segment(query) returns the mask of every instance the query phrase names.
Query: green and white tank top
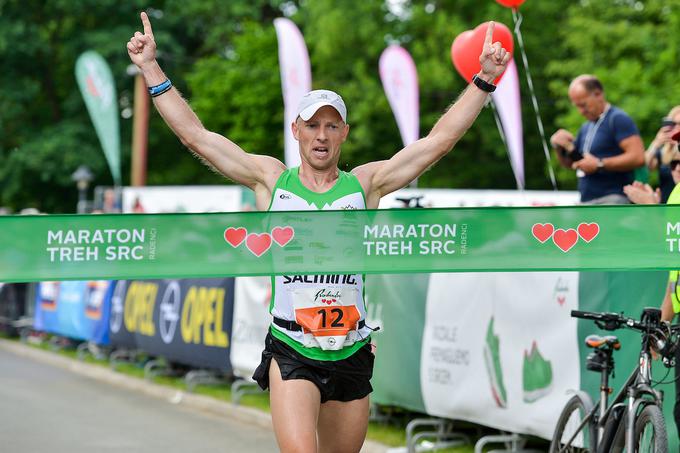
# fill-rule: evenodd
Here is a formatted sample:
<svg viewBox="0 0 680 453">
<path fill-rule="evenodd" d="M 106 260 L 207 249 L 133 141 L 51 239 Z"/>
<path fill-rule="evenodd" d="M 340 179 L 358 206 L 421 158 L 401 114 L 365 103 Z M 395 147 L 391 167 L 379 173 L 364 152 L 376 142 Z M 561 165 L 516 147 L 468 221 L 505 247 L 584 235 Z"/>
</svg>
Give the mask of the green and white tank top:
<svg viewBox="0 0 680 453">
<path fill-rule="evenodd" d="M 273 316 L 286 321 L 293 321 L 302 326 L 302 330 L 291 330 L 272 323 L 270 330 L 272 334 L 304 356 L 317 360 L 340 360 L 350 356 L 366 343 L 372 330 L 365 325 L 366 309 L 364 299 L 363 276 L 359 274 L 330 275 L 285 275 L 272 277 L 272 293 L 270 312 Z M 278 180 L 273 191 L 269 211 L 329 210 L 365 209 L 366 204 L 363 190 L 356 176 L 339 170 L 338 179 L 333 187 L 324 193 L 313 192 L 303 185 L 299 178 L 299 167 L 285 170 Z"/>
</svg>

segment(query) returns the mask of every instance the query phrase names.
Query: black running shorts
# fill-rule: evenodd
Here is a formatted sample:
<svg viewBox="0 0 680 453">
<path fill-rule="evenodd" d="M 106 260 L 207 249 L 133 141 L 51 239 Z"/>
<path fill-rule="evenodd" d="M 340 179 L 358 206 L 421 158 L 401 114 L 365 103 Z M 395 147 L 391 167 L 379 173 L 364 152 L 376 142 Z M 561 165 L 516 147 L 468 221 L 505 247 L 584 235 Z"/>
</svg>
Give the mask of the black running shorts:
<svg viewBox="0 0 680 453">
<path fill-rule="evenodd" d="M 345 402 L 363 398 L 373 391 L 370 383 L 374 362 L 374 356 L 369 342 L 358 350 L 351 356 L 345 359 L 336 361 L 319 361 L 303 356 L 286 344 L 268 333 L 265 342 L 265 346 L 260 364 L 254 373 L 253 378 L 264 391 L 269 387 L 269 369 L 272 358 L 276 360 L 283 380 L 304 379 L 313 382 L 320 391 L 322 403 L 332 400 Z"/>
</svg>

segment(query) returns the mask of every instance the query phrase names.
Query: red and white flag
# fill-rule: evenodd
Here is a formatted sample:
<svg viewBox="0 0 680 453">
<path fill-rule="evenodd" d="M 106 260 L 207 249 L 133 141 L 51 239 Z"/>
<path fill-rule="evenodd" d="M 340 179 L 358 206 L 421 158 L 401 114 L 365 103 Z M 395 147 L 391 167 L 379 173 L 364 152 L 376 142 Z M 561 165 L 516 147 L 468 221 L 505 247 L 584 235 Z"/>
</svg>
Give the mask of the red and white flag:
<svg viewBox="0 0 680 453">
<path fill-rule="evenodd" d="M 297 106 L 302 96 L 311 90 L 311 74 L 310 63 L 307 49 L 302 35 L 296 24 L 286 18 L 276 18 L 274 22 L 278 40 L 278 49 L 284 104 L 284 128 L 285 164 L 289 167 L 300 165 L 299 147 L 297 140 L 292 136 L 291 125 L 295 120 Z"/>
<path fill-rule="evenodd" d="M 414 142 L 419 139 L 419 93 L 416 67 L 410 54 L 403 48 L 397 45 L 391 45 L 382 52 L 379 62 L 379 71 L 381 79 L 387 98 L 395 116 L 404 146 Z"/>
<path fill-rule="evenodd" d="M 522 190 L 525 186 L 523 147 L 523 130 L 519 82 L 517 68 L 514 59 L 511 59 L 497 88 L 492 94 L 492 99 L 500 118 L 508 149 L 509 157 L 518 189 Z"/>
</svg>

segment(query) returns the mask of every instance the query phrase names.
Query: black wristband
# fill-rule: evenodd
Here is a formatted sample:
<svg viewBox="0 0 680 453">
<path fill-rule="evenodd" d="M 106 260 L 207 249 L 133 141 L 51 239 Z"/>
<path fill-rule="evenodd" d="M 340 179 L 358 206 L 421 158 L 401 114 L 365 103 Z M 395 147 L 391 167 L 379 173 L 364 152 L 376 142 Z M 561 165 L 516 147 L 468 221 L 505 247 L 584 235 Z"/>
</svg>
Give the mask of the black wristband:
<svg viewBox="0 0 680 453">
<path fill-rule="evenodd" d="M 496 89 L 496 85 L 487 82 L 482 79 L 475 74 L 472 79 L 472 82 L 480 89 L 486 92 L 490 93 L 495 91 Z"/>
</svg>

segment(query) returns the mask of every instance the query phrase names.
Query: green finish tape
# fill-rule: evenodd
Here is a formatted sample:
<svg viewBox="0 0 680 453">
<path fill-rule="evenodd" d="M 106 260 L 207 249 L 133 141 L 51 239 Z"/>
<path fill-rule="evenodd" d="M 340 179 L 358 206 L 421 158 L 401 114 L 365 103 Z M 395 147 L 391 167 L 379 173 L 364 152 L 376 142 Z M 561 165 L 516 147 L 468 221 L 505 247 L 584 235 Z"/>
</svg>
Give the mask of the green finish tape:
<svg viewBox="0 0 680 453">
<path fill-rule="evenodd" d="M 593 206 L 514 208 L 471 208 L 221 213 L 193 214 L 0 216 L 0 282 L 78 279 L 180 278 L 252 275 L 447 272 L 472 271 L 637 270 L 678 269 L 680 262 L 680 206 Z"/>
</svg>

